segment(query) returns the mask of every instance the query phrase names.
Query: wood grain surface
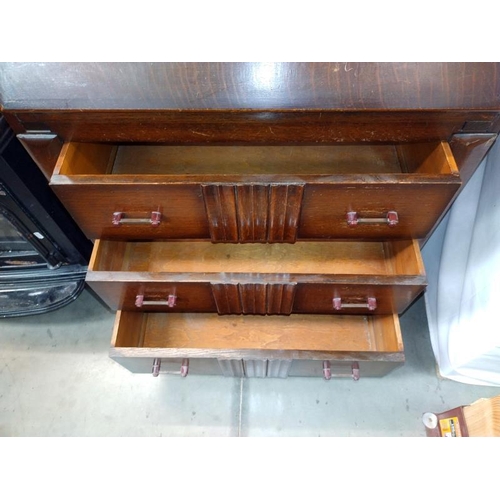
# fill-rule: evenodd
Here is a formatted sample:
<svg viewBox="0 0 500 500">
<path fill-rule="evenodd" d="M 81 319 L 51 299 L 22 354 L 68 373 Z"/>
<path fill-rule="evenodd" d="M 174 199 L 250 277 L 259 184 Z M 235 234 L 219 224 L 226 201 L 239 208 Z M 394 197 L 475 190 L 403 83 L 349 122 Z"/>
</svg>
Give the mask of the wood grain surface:
<svg viewBox="0 0 500 500">
<path fill-rule="evenodd" d="M 257 349 L 279 351 L 358 351 L 363 352 L 378 351 L 399 352 L 401 347 L 396 326 L 397 316 L 384 316 L 370 317 L 345 315 L 332 317 L 328 316 L 293 315 L 288 317 L 236 316 L 220 316 L 212 314 L 173 314 L 121 312 L 117 319 L 119 324 L 114 347 L 120 347 L 152 349 L 211 349 L 234 350 Z M 136 337 L 130 330 L 137 331 L 137 315 L 145 324 L 142 328 L 143 336 L 135 342 Z M 380 323 L 382 336 L 377 335 L 374 330 L 374 323 Z"/>
<path fill-rule="evenodd" d="M 93 109 L 97 108 L 154 109 L 349 109 L 377 110 L 384 109 L 500 109 L 500 72 L 498 63 L 297 63 L 267 62 L 237 63 L 0 63 L 0 93 L 3 107 L 7 109 Z"/>
<path fill-rule="evenodd" d="M 188 273 L 198 273 L 203 275 L 219 273 L 228 274 L 327 275 L 394 275 L 396 271 L 387 265 L 387 258 L 392 255 L 383 242 L 334 241 L 330 242 L 298 242 L 293 245 L 263 244 L 229 245 L 206 242 L 128 242 L 124 244 L 110 240 L 100 240 L 94 252 L 97 256 L 91 271 L 111 271 L 183 274 Z M 410 274 L 422 273 L 416 263 L 418 251 L 411 242 L 407 241 L 399 244 L 400 250 L 393 253 L 397 254 L 408 248 L 408 257 L 402 272 L 399 268 L 397 273 Z"/>
<path fill-rule="evenodd" d="M 174 111 L 108 110 L 72 111 L 57 109 L 42 112 L 38 109 L 21 111 L 4 111 L 4 115 L 16 133 L 39 131 L 49 131 L 56 134 L 64 141 L 142 143 L 153 143 L 175 145 L 218 145 L 308 145 L 348 143 L 375 144 L 448 140 L 466 126 L 469 133 L 498 133 L 500 129 L 500 120 L 497 112 L 476 111 L 375 111 L 368 113 L 364 111 L 352 112 L 344 110 L 340 111 L 251 111 L 231 110 L 197 112 L 181 110 Z"/>
<path fill-rule="evenodd" d="M 401 173 L 395 145 L 378 145 L 356 146 L 352 145 L 322 146 L 163 146 L 140 145 L 136 146 L 119 146 L 112 174 L 174 175 L 255 174 L 300 174 L 319 175 L 323 174 L 384 173 Z M 428 145 L 419 145 L 422 149 Z"/>
</svg>

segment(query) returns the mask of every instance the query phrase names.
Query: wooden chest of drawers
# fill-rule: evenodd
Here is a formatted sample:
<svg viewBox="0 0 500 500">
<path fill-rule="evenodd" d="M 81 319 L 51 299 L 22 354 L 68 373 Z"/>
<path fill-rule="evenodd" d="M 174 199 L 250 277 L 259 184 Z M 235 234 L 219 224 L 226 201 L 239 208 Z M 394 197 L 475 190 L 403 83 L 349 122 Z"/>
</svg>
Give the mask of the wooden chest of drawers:
<svg viewBox="0 0 500 500">
<path fill-rule="evenodd" d="M 110 353 L 111 357 L 133 372 L 215 374 L 252 377 L 320 376 L 325 378 L 381 376 L 405 361 L 398 317 L 425 288 L 425 273 L 419 249 L 495 140 L 500 126 L 497 64 L 421 64 L 415 74 L 412 65 L 405 65 L 407 87 L 393 80 L 393 65 L 366 64 L 364 76 L 374 70 L 380 84 L 375 94 L 367 79 L 348 82 L 358 93 L 345 92 L 341 80 L 311 80 L 313 72 L 333 70 L 333 64 L 290 65 L 289 81 L 264 99 L 250 90 L 242 105 L 240 92 L 227 86 L 214 101 L 207 97 L 197 108 L 186 97 L 192 90 L 183 79 L 193 71 L 213 75 L 209 82 L 231 80 L 246 65 L 230 64 L 218 66 L 179 63 L 159 66 L 170 75 L 169 86 L 159 86 L 144 98 L 132 82 L 123 96 L 122 109 L 106 109 L 91 99 L 84 105 L 75 96 L 67 98 L 83 111 L 46 108 L 41 99 L 19 108 L 4 102 L 4 112 L 43 171 L 51 178 L 51 186 L 89 238 L 96 241 L 86 281 L 117 314 Z M 448 82 L 478 71 L 474 97 L 464 88 L 451 95 Z M 430 78 L 436 92 L 431 97 L 416 93 L 412 82 Z M 203 79 L 186 79 L 204 95 Z M 134 73 L 139 66 L 125 65 L 123 70 Z M 109 86 L 114 77 L 103 72 Z M 295 87 L 310 90 L 294 94 Z"/>
</svg>

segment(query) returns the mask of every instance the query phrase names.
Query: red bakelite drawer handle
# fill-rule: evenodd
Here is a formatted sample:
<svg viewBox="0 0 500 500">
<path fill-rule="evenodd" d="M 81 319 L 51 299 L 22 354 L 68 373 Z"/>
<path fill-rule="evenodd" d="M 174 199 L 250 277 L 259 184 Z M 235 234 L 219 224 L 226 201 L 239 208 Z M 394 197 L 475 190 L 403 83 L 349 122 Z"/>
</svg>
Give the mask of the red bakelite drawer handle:
<svg viewBox="0 0 500 500">
<path fill-rule="evenodd" d="M 167 371 L 161 372 L 164 374 L 174 374 L 179 375 L 182 377 L 187 377 L 189 370 L 189 359 L 183 359 L 181 364 L 180 371 Z M 152 371 L 153 377 L 157 377 L 160 373 L 161 365 L 161 359 L 157 358 L 153 359 L 153 364 Z"/>
<path fill-rule="evenodd" d="M 347 224 L 352 227 L 356 226 L 359 224 L 386 224 L 390 227 L 396 226 L 399 222 L 398 213 L 395 211 L 388 211 L 385 217 L 381 218 L 363 218 L 359 217 L 357 212 L 347 212 Z"/>
<path fill-rule="evenodd" d="M 136 295 L 135 306 L 139 308 L 145 306 L 166 306 L 171 308 L 176 306 L 177 295 L 168 295 L 167 300 L 145 300 L 143 295 Z"/>
<path fill-rule="evenodd" d="M 330 380 L 331 378 L 331 365 L 330 361 L 324 361 L 323 364 L 323 376 L 325 380 Z"/>
<path fill-rule="evenodd" d="M 375 297 L 368 297 L 366 303 L 343 303 L 341 297 L 334 297 L 333 300 L 333 310 L 339 311 L 345 308 L 363 308 L 372 311 L 376 310 L 377 306 L 377 301 Z"/>
<path fill-rule="evenodd" d="M 149 219 L 147 218 L 126 218 L 124 212 L 113 212 L 112 223 L 113 225 L 117 226 L 125 224 L 148 224 L 154 227 L 159 226 L 161 221 L 161 213 L 158 211 L 152 211 Z"/>
<path fill-rule="evenodd" d="M 351 366 L 352 372 L 352 377 L 354 381 L 358 381 L 360 378 L 360 372 L 359 363 L 357 362 L 353 362 Z"/>
</svg>

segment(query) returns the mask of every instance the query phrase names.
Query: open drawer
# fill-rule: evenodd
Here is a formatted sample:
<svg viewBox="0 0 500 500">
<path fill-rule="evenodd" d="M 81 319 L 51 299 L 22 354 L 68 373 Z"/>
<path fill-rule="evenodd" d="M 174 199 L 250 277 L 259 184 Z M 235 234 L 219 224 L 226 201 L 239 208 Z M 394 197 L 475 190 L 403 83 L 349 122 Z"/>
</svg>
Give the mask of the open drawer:
<svg viewBox="0 0 500 500">
<path fill-rule="evenodd" d="M 212 314 L 183 314 L 143 313 L 119 311 L 116 318 L 110 351 L 110 357 L 134 373 L 176 373 L 184 377 L 189 373 L 196 374 L 259 377 L 322 376 L 328 379 L 337 376 L 352 376 L 356 379 L 360 377 L 384 375 L 404 362 L 403 344 L 397 315 L 373 316 L 334 316 L 296 315 L 285 317 L 270 317 L 252 316 L 222 317 Z"/>
<path fill-rule="evenodd" d="M 403 311 L 425 288 L 426 278 L 417 240 L 378 242 L 298 242 L 293 245 L 261 244 L 231 245 L 206 242 L 128 242 L 108 240 L 96 240 L 87 275 L 87 282 L 112 309 L 172 312 L 215 312 L 221 314 L 280 314 L 303 313 L 326 314 L 390 314 Z"/>
<path fill-rule="evenodd" d="M 51 186 L 89 238 L 134 239 L 203 239 L 215 242 L 294 242 L 298 240 L 420 238 L 428 233 L 453 197 L 460 184 L 460 177 L 448 142 L 418 144 L 378 145 L 284 146 L 200 146 L 128 145 L 67 143 L 63 147 L 51 180 Z"/>
</svg>

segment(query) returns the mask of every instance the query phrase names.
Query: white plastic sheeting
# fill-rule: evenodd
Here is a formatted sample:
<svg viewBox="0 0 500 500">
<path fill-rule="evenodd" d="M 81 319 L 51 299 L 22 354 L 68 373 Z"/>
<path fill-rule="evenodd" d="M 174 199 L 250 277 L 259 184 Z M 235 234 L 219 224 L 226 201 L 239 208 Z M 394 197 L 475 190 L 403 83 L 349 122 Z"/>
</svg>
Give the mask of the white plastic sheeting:
<svg viewBox="0 0 500 500">
<path fill-rule="evenodd" d="M 442 377 L 469 384 L 500 386 L 500 139 L 494 146 L 459 196 L 450 211 L 422 250 L 429 284 L 425 297 L 432 346 Z"/>
</svg>

